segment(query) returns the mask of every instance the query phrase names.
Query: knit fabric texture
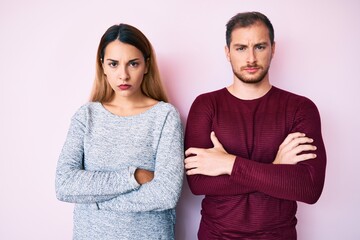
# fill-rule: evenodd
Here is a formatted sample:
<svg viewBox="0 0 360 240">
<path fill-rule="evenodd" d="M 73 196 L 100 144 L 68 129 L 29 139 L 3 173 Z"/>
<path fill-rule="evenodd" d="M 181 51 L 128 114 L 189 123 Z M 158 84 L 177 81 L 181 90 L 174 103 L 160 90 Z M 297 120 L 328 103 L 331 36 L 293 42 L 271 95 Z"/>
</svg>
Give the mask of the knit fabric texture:
<svg viewBox="0 0 360 240">
<path fill-rule="evenodd" d="M 187 122 L 185 138 L 185 148 L 193 147 L 208 148 L 213 147 L 209 134 L 213 130 L 227 152 L 236 156 L 235 161 L 231 175 L 223 175 L 215 177 L 200 175 L 188 176 L 188 181 L 191 191 L 198 195 L 205 195 L 201 209 L 202 218 L 198 235 L 199 240 L 216 239 L 239 239 L 296 240 L 296 220 L 297 201 L 313 204 L 319 199 L 323 188 L 325 175 L 326 157 L 325 149 L 321 133 L 320 115 L 317 108 L 313 102 L 307 98 L 280 89 L 273 86 L 265 95 L 257 99 L 249 100 L 238 99 L 225 88 L 209 93 L 203 94 L 196 98 L 190 110 Z M 272 164 L 275 158 L 280 145 L 288 135 L 294 132 L 301 132 L 314 139 L 317 157 L 294 165 L 283 164 L 279 165 Z"/>
<path fill-rule="evenodd" d="M 144 112 L 136 115 L 123 117 L 111 113 L 98 102 L 91 102 L 84 105 L 76 112 L 72 118 L 68 134 L 57 164 L 55 185 L 57 198 L 62 201 L 75 203 L 73 239 L 85 240 L 98 239 L 109 240 L 122 239 L 174 239 L 175 209 L 181 190 L 183 178 L 183 132 L 179 112 L 169 103 L 160 102 Z M 138 168 L 154 171 L 154 180 L 140 186 L 134 178 L 134 172 Z"/>
</svg>

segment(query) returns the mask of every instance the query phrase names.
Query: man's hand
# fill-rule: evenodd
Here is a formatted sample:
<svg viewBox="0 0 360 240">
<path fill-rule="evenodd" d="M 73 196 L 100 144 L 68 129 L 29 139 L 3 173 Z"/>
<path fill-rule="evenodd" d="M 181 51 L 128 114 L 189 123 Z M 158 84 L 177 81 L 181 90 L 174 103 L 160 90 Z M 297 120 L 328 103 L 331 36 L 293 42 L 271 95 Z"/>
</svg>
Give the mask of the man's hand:
<svg viewBox="0 0 360 240">
<path fill-rule="evenodd" d="M 298 133 L 292 133 L 288 135 L 280 146 L 276 157 L 272 164 L 296 164 L 299 162 L 316 158 L 316 154 L 312 153 L 304 153 L 302 152 L 315 151 L 317 146 L 312 145 L 313 139 L 306 137 L 305 134 L 297 132 Z"/>
<path fill-rule="evenodd" d="M 215 147 L 207 149 L 201 148 L 190 148 L 186 150 L 185 155 L 186 155 L 185 164 L 186 174 L 191 175 L 200 174 L 210 176 L 215 176 L 227 174 L 230 175 L 232 171 L 233 166 L 236 156 L 227 153 L 217 138 L 214 132 L 211 131 L 210 138 L 214 146 Z"/>
<path fill-rule="evenodd" d="M 137 182 L 141 185 L 151 181 L 154 177 L 154 173 L 155 172 L 142 169 L 136 169 L 134 175 L 135 178 Z"/>
</svg>

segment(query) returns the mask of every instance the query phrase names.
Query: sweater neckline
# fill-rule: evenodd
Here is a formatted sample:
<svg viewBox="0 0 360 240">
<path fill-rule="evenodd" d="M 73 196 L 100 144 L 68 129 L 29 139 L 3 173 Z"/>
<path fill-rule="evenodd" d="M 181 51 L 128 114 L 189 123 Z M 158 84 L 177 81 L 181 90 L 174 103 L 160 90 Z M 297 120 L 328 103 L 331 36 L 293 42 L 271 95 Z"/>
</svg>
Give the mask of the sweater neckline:
<svg viewBox="0 0 360 240">
<path fill-rule="evenodd" d="M 276 87 L 275 86 L 271 86 L 271 88 L 262 96 L 258 98 L 252 99 L 242 99 L 237 97 L 230 93 L 230 91 L 226 88 L 228 87 L 224 87 L 223 90 L 224 91 L 226 95 L 230 96 L 231 98 L 236 100 L 239 101 L 247 103 L 255 103 L 260 101 L 266 98 L 274 91 L 275 91 Z"/>
<path fill-rule="evenodd" d="M 155 104 L 148 109 L 140 113 L 132 115 L 126 116 L 121 116 L 113 113 L 104 107 L 102 103 L 100 102 L 96 102 L 96 103 L 101 111 L 110 116 L 113 117 L 121 119 L 131 119 L 143 116 L 148 114 L 154 111 L 164 103 L 163 101 L 159 101 L 159 102 Z"/>
</svg>

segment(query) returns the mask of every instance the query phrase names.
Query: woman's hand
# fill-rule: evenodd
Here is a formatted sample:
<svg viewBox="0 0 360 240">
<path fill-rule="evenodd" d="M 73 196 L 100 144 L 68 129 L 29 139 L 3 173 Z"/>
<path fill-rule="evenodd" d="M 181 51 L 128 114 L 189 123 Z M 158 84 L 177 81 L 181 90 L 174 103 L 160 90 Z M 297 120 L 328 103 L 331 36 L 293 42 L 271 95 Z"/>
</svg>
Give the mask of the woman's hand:
<svg viewBox="0 0 360 240">
<path fill-rule="evenodd" d="M 147 170 L 143 169 L 136 169 L 134 175 L 135 178 L 137 182 L 141 185 L 151 181 L 154 177 L 154 172 L 152 171 Z"/>
</svg>

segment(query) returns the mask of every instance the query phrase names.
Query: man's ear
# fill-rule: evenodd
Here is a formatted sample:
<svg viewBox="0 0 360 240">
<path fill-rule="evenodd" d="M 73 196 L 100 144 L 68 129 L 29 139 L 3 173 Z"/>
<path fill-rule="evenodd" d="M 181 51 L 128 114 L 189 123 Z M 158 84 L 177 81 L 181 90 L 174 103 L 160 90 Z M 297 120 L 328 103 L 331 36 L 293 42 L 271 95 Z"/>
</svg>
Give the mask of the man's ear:
<svg viewBox="0 0 360 240">
<path fill-rule="evenodd" d="M 276 46 L 275 42 L 274 42 L 271 47 L 272 51 L 271 58 L 272 59 L 275 53 Z"/>
<path fill-rule="evenodd" d="M 226 57 L 229 62 L 230 60 L 230 50 L 228 46 L 226 45 L 225 44 L 225 49 L 224 47 Z"/>
</svg>

